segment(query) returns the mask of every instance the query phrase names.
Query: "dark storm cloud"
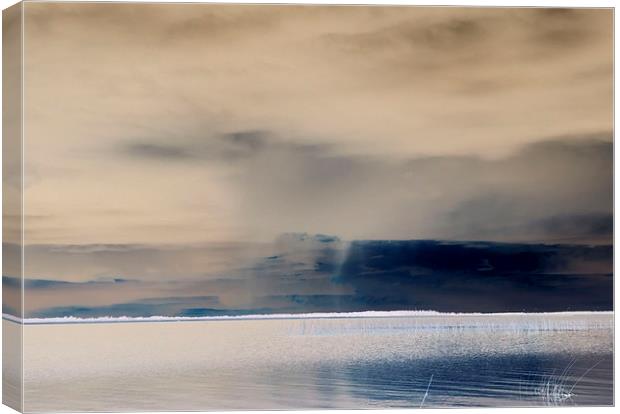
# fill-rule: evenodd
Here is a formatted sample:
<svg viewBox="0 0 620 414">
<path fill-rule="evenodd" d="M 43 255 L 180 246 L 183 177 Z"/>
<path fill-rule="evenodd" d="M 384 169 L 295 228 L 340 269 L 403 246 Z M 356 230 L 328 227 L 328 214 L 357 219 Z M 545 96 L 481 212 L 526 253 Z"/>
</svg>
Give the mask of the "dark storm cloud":
<svg viewBox="0 0 620 414">
<path fill-rule="evenodd" d="M 125 149 L 128 154 L 146 158 L 161 159 L 182 160 L 191 159 L 193 154 L 188 153 L 185 148 L 172 145 L 168 145 L 151 143 L 131 143 Z"/>
<path fill-rule="evenodd" d="M 612 236 L 612 192 L 613 178 L 612 173 L 613 155 L 612 144 L 600 135 L 588 140 L 555 139 L 530 145 L 511 157 L 500 161 L 485 162 L 470 160 L 464 162 L 468 167 L 458 168 L 468 177 L 483 181 L 480 186 L 455 205 L 441 219 L 452 231 L 456 238 L 479 239 L 495 239 L 499 234 L 512 235 L 518 238 L 545 241 L 594 241 L 610 243 Z M 466 177 L 462 184 L 471 184 Z"/>
<path fill-rule="evenodd" d="M 256 130 L 241 130 L 226 133 L 201 135 L 193 133 L 183 137 L 174 137 L 168 140 L 172 143 L 166 143 L 157 139 L 126 140 L 123 144 L 116 148 L 117 152 L 125 156 L 160 161 L 183 162 L 227 162 L 252 158 L 261 152 L 276 151 L 287 151 L 293 153 L 313 152 L 324 150 L 320 145 L 305 145 L 301 143 L 280 140 L 276 135 L 268 131 Z"/>
<path fill-rule="evenodd" d="M 414 240 L 356 241 L 344 243 L 334 237 L 303 234 L 287 234 L 276 240 L 270 256 L 257 256 L 252 266 L 245 269 L 231 268 L 220 274 L 229 277 L 246 273 L 252 276 L 240 279 L 182 280 L 153 287 L 153 283 L 121 281 L 75 283 L 47 280 L 26 280 L 30 299 L 26 313 L 29 317 L 171 316 L 211 316 L 271 313 L 344 312 L 371 310 L 430 310 L 456 312 L 554 311 L 579 310 L 608 310 L 612 308 L 613 246 L 517 244 L 482 242 L 446 242 L 431 240 Z M 112 303 L 101 303 L 105 286 L 117 287 L 116 294 L 107 296 Z M 122 301 L 118 289 L 135 290 L 133 299 Z M 17 285 L 16 280 L 6 279 L 4 287 L 10 289 Z M 100 304 L 83 299 L 89 295 L 96 294 Z"/>
<path fill-rule="evenodd" d="M 552 50 L 559 47 L 573 47 L 587 44 L 592 31 L 588 29 L 587 21 L 590 14 L 579 9 L 545 8 L 535 10 L 535 18 L 533 22 L 534 27 L 532 40 L 550 48 Z"/>
<path fill-rule="evenodd" d="M 244 218 L 282 232 L 315 228 L 350 239 L 361 238 L 409 238 L 413 236 L 434 238 L 537 241 L 551 241 L 563 239 L 608 242 L 611 236 L 610 227 L 596 218 L 612 215 L 612 143 L 600 135 L 579 139 L 556 139 L 533 144 L 510 156 L 496 160 L 476 157 L 425 157 L 404 161 L 374 157 L 339 155 L 329 148 L 312 148 L 286 146 L 255 153 L 237 166 L 237 177 L 232 183 L 252 210 Z M 558 214 L 567 217 L 563 226 L 556 222 Z M 568 225 L 569 216 L 574 224 Z"/>
<path fill-rule="evenodd" d="M 484 38 L 484 19 L 472 18 L 455 18 L 440 22 L 428 24 L 421 23 L 417 20 L 399 23 L 395 25 L 364 33 L 332 35 L 326 35 L 325 40 L 347 48 L 351 51 L 368 52 L 373 50 L 380 51 L 390 47 L 404 47 L 412 49 L 419 47 L 434 49 L 447 50 L 464 47 L 474 42 Z"/>
<path fill-rule="evenodd" d="M 342 154 L 337 146 L 303 144 L 267 131 L 247 130 L 176 140 L 174 145 L 138 144 L 130 142 L 120 150 L 131 158 L 164 161 L 169 165 L 185 162 L 224 166 L 233 172 L 226 184 L 244 200 L 241 206 L 249 210 L 239 218 L 242 224 L 262 227 L 276 233 L 315 229 L 347 238 L 409 238 L 413 236 L 427 238 L 496 240 L 609 242 L 611 235 L 612 144 L 608 133 L 579 137 L 558 137 L 538 141 L 500 159 L 486 159 L 475 156 L 441 156 L 400 159 L 389 157 Z"/>
<path fill-rule="evenodd" d="M 267 132 L 263 131 L 238 131 L 230 133 L 224 134 L 219 138 L 225 141 L 229 141 L 233 143 L 241 148 L 245 148 L 249 151 L 259 150 L 267 144 Z"/>
<path fill-rule="evenodd" d="M 613 306 L 613 246 L 541 245 L 529 245 L 486 243 L 448 243 L 429 240 L 425 241 L 365 241 L 353 242 L 341 269 L 340 281 L 354 285 L 357 298 L 362 298 L 375 309 L 389 310 L 398 309 L 430 309 L 449 312 L 477 312 L 595 310 L 610 310 Z"/>
<path fill-rule="evenodd" d="M 561 234 L 574 237 L 592 237 L 593 239 L 604 238 L 608 238 L 611 242 L 613 235 L 613 214 L 583 214 L 585 215 L 564 216 L 560 215 L 547 218 L 534 223 L 532 226 L 541 228 L 544 233 L 554 235 Z"/>
</svg>

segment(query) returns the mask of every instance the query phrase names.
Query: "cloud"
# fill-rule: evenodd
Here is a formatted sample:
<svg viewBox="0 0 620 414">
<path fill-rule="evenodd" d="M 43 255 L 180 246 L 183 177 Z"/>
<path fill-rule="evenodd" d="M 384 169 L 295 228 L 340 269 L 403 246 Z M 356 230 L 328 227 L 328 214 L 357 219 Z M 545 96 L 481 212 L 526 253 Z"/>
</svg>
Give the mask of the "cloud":
<svg viewBox="0 0 620 414">
<path fill-rule="evenodd" d="M 51 246 L 47 245 L 29 246 L 27 252 L 29 263 L 26 284 L 28 298 L 26 310 L 28 314 L 50 308 L 62 308 L 69 305 L 84 308 L 101 308 L 119 304 L 138 303 L 145 305 L 176 305 L 175 309 L 204 308 L 206 304 L 199 301 L 198 296 L 217 297 L 218 305 L 224 309 L 275 307 L 275 302 L 263 299 L 276 292 L 280 295 L 342 295 L 351 293 L 346 286 L 334 286 L 331 280 L 343 258 L 347 245 L 336 237 L 325 235 L 287 234 L 268 244 L 251 244 L 186 246 L 152 245 L 139 248 L 135 246 L 112 246 L 108 249 L 98 245 L 77 249 L 73 246 Z M 35 270 L 46 276 L 35 279 L 31 274 Z M 5 293 L 10 287 L 10 282 L 14 281 L 17 288 L 17 279 L 7 279 Z M 208 307 L 213 308 L 212 300 Z"/>
<path fill-rule="evenodd" d="M 151 244 L 147 245 L 119 244 L 67 245 L 49 244 L 29 245 L 24 249 L 28 259 L 25 276 L 32 279 L 40 279 L 49 277 L 82 284 L 94 281 L 105 282 L 121 279 L 152 281 L 164 280 L 171 281 L 182 279 L 216 279 L 219 271 L 243 268 L 252 264 L 256 257 L 267 256 L 271 251 L 271 246 L 255 243 L 232 242 L 228 243 L 220 242 L 194 245 L 180 244 Z"/>
<path fill-rule="evenodd" d="M 535 18 L 533 22 L 537 25 L 533 40 L 551 49 L 564 48 L 572 48 L 588 45 L 590 38 L 596 31 L 589 28 L 588 22 L 594 15 L 587 10 L 554 8 L 548 9 L 540 9 L 535 12 Z"/>
<path fill-rule="evenodd" d="M 595 134 L 578 137 L 556 137 L 530 144 L 508 156 L 494 159 L 472 156 L 440 156 L 396 159 L 392 157 L 341 154 L 335 146 L 303 143 L 269 131 L 239 131 L 189 139 L 175 144 L 178 153 L 191 154 L 191 161 L 170 155 L 166 160 L 169 167 L 185 161 L 226 170 L 223 181 L 234 199 L 239 200 L 237 223 L 257 239 L 271 240 L 278 234 L 293 231 L 322 232 L 339 235 L 347 239 L 399 239 L 422 238 L 560 242 L 564 241 L 608 243 L 611 237 L 610 225 L 602 223 L 611 215 L 612 146 L 609 134 Z M 137 160 L 153 156 L 150 149 L 141 154 L 130 153 Z M 565 216 L 564 226 L 558 222 L 560 214 Z"/>
<path fill-rule="evenodd" d="M 609 213 L 607 214 L 587 214 L 570 216 L 562 215 L 549 217 L 534 223 L 533 227 L 541 229 L 543 234 L 550 235 L 564 235 L 569 238 L 579 238 L 590 237 L 593 239 L 608 239 L 611 243 L 613 236 L 613 214 Z"/>
<path fill-rule="evenodd" d="M 156 137 L 148 139 L 128 139 L 116 148 L 119 154 L 132 158 L 183 163 L 192 162 L 228 162 L 242 160 L 254 157 L 262 152 L 277 151 L 290 151 L 294 152 L 315 151 L 325 146 L 298 143 L 279 139 L 276 134 L 269 131 L 249 130 L 239 130 L 239 131 L 198 135 L 194 133 L 181 137 L 168 138 L 167 141 L 174 141 L 174 143 L 166 143 Z"/>
<path fill-rule="evenodd" d="M 175 304 L 174 312 L 191 313 L 286 308 L 289 301 L 315 306 L 331 301 L 353 307 L 371 303 L 379 307 L 432 304 L 441 299 L 428 289 L 424 301 L 416 302 L 416 291 L 395 268 L 380 269 L 395 286 L 405 286 L 403 298 L 386 294 L 371 281 L 338 283 L 332 279 L 350 254 L 349 241 L 431 239 L 608 245 L 612 240 L 613 9 L 250 6 L 246 5 L 43 3 L 26 3 L 24 72 L 30 86 L 23 91 L 28 137 L 25 143 L 26 269 L 21 269 L 20 246 L 7 243 L 8 275 L 40 280 L 29 288 L 27 311 L 78 306 L 81 312 L 146 311 L 144 299 L 216 295 L 219 302 Z M 18 165 L 8 165 L 8 234 L 13 242 L 21 240 L 19 193 Z M 548 288 L 565 280 L 555 276 L 527 275 L 513 282 L 517 293 L 506 302 L 517 306 L 529 280 Z M 474 288 L 492 297 L 480 277 L 469 286 L 456 279 L 445 280 L 447 293 Z M 600 285 L 581 278 L 567 289 L 607 287 L 607 275 Z M 8 287 L 11 308 L 20 309 L 16 286 Z M 579 259 L 572 270 L 606 266 Z M 335 234 L 339 238 L 299 236 L 304 233 Z M 604 294 L 592 307 L 606 307 Z M 131 283 L 103 282 L 116 279 L 137 279 Z M 70 295 L 84 303 L 66 303 Z M 491 287 L 508 283 L 497 279 Z M 20 145 L 8 149 L 17 155 Z"/>
<path fill-rule="evenodd" d="M 342 282 L 353 285 L 358 298 L 362 298 L 376 309 L 429 309 L 452 312 L 552 311 L 586 309 L 604 310 L 612 308 L 613 259 L 613 246 L 528 245 L 485 243 L 449 243 L 427 240 L 423 241 L 374 241 L 353 243 L 343 264 L 340 276 Z"/>
<path fill-rule="evenodd" d="M 328 47 L 333 43 L 341 51 L 352 53 L 379 53 L 396 50 L 423 51 L 424 49 L 457 52 L 462 48 L 474 45 L 476 42 L 488 39 L 485 35 L 484 18 L 458 17 L 432 22 L 422 22 L 417 19 L 397 23 L 389 26 L 381 27 L 372 31 L 344 34 L 325 34 L 324 40 Z"/>
<path fill-rule="evenodd" d="M 547 226 L 537 231 L 534 224 L 551 220 L 561 211 L 564 215 L 589 221 L 598 215 L 611 215 L 612 156 L 611 143 L 594 136 L 581 139 L 557 139 L 534 144 L 508 157 L 492 160 L 475 157 L 432 157 L 398 161 L 376 157 L 358 157 L 337 155 L 325 148 L 306 151 L 291 147 L 259 153 L 239 166 L 231 186 L 238 189 L 245 211 L 240 215 L 244 224 L 259 233 L 288 231 L 292 229 L 337 234 L 347 239 L 396 239 L 429 238 L 489 240 L 551 241 L 566 238 L 608 242 L 612 232 L 592 232 L 587 224 L 570 226 Z"/>
<path fill-rule="evenodd" d="M 220 273 L 222 279 L 180 279 L 173 282 L 123 281 L 92 281 L 81 283 L 47 280 L 25 280 L 28 299 L 26 314 L 32 317 L 78 316 L 82 317 L 115 316 L 207 316 L 273 313 L 340 312 L 350 311 L 419 309 L 460 312 L 549 311 L 572 310 L 608 310 L 612 307 L 613 259 L 613 246 L 515 244 L 484 242 L 449 242 L 430 240 L 404 241 L 354 241 L 345 244 L 333 237 L 303 234 L 285 235 L 274 243 L 272 256 L 256 257 L 253 265 L 242 270 L 234 267 Z M 5 279 L 5 288 L 13 288 L 15 284 L 12 279 Z"/>
<path fill-rule="evenodd" d="M 27 317 L 40 318 L 46 318 L 61 317 L 69 315 L 77 317 L 97 317 L 108 316 L 112 317 L 125 316 L 143 317 L 154 316 L 183 316 L 187 311 L 188 307 L 198 304 L 203 305 L 218 305 L 218 298 L 211 296 L 197 296 L 195 297 L 179 297 L 148 298 L 126 303 L 119 303 L 103 306 L 60 306 L 42 309 L 31 312 Z"/>
<path fill-rule="evenodd" d="M 334 51 L 334 58 L 343 61 L 342 55 L 350 57 L 354 63 L 373 72 L 380 68 L 384 72 L 383 85 L 408 80 L 417 84 L 418 90 L 425 87 L 415 82 L 420 75 L 424 75 L 424 82 L 438 88 L 437 92 L 444 88 L 468 90 L 467 86 L 486 83 L 485 90 L 496 95 L 503 90 L 523 86 L 524 77 L 512 76 L 508 68 L 502 75 L 498 69 L 508 64 L 513 64 L 525 69 L 540 65 L 543 60 L 549 63 L 568 52 L 573 54 L 582 47 L 591 47 L 600 40 L 600 24 L 610 22 L 594 10 L 558 9 L 499 9 L 469 8 L 451 12 L 439 9 L 427 9 L 424 13 L 408 15 L 404 14 L 397 20 L 366 31 L 335 32 L 322 35 L 325 47 Z M 444 86 L 434 85 L 435 81 L 442 82 Z M 373 77 L 374 81 L 381 82 L 381 78 Z"/>
<path fill-rule="evenodd" d="M 25 141 L 28 214 L 50 218 L 28 225 L 30 243 L 73 244 L 199 243 L 228 240 L 271 241 L 278 233 L 294 231 L 322 232 L 350 238 L 505 237 L 497 222 L 489 229 L 470 207 L 480 200 L 514 208 L 498 216 L 505 228 L 522 229 L 569 206 L 568 215 L 608 214 L 602 189 L 609 182 L 602 168 L 594 167 L 595 154 L 578 154 L 577 148 L 555 151 L 531 147 L 530 160 L 518 150 L 554 136 L 567 143 L 572 136 L 592 138 L 594 132 L 612 130 L 612 9 L 551 10 L 531 8 L 340 7 L 193 5 L 142 5 L 29 3 L 26 7 L 28 45 L 25 72 L 31 86 L 25 92 L 29 139 Z M 540 236 L 513 229 L 506 236 L 518 240 Z M 591 190 L 577 171 L 583 167 L 590 173 Z M 107 214 L 109 210 L 125 211 L 122 215 Z M 601 165 L 612 165 L 601 157 Z"/>
<path fill-rule="evenodd" d="M 136 155 L 141 157 L 159 159 L 164 159 L 185 160 L 193 157 L 188 153 L 182 148 L 177 146 L 148 143 L 135 143 L 127 146 L 126 151 L 130 154 Z"/>
</svg>

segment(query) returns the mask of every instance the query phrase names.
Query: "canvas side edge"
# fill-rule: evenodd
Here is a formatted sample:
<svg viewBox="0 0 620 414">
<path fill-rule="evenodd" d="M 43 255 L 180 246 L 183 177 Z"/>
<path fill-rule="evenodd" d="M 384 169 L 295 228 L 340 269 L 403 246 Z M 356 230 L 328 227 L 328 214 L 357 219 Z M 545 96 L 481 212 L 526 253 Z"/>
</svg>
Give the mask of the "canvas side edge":
<svg viewBox="0 0 620 414">
<path fill-rule="evenodd" d="M 21 320 L 23 313 L 23 153 L 22 149 L 23 127 L 23 3 L 20 2 L 2 11 L 3 58 L 2 73 L 3 91 L 2 95 L 3 105 L 2 178 L 3 186 L 2 197 L 3 209 L 2 244 L 3 262 L 2 266 L 3 278 L 3 315 L 13 316 L 12 320 L 3 317 L 3 335 L 2 346 L 3 370 L 2 374 L 3 386 L 3 399 L 2 403 L 18 411 L 24 410 L 23 368 L 23 327 Z"/>
</svg>

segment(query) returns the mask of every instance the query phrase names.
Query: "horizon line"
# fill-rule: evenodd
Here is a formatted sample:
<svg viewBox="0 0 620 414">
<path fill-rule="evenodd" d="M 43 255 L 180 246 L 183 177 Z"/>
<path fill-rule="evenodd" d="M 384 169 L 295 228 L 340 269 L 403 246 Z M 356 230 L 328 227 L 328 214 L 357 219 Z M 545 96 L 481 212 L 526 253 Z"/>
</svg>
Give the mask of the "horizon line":
<svg viewBox="0 0 620 414">
<path fill-rule="evenodd" d="M 615 311 L 568 311 L 546 312 L 442 312 L 428 310 L 395 310 L 393 311 L 370 311 L 348 312 L 322 312 L 293 314 L 289 313 L 271 314 L 228 315 L 212 316 L 116 316 L 84 317 L 69 316 L 45 318 L 22 318 L 6 313 L 2 313 L 2 319 L 11 322 L 23 325 L 81 324 L 114 323 L 137 323 L 142 322 L 146 323 L 216 321 L 263 320 L 325 319 L 335 319 L 386 318 L 422 317 L 443 316 L 516 316 L 553 315 L 585 315 L 592 314 L 603 315 L 607 314 L 613 315 Z"/>
</svg>

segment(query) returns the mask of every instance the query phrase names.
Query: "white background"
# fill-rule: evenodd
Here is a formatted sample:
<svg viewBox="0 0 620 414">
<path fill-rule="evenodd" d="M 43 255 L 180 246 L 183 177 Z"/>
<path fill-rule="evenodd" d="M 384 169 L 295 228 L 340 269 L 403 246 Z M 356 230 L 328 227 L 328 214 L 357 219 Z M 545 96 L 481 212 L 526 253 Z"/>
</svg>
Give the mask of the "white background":
<svg viewBox="0 0 620 414">
<path fill-rule="evenodd" d="M 342 0 L 338 1 L 328 0 L 300 1 L 301 0 L 280 1 L 276 0 L 272 1 L 244 0 L 239 3 L 261 3 L 332 4 L 370 4 L 393 5 L 438 5 L 443 6 L 450 5 L 473 6 L 535 6 L 590 7 L 616 7 L 616 1 L 603 1 L 599 0 L 581 1 L 570 0 L 510 1 L 489 0 L 485 1 L 450 0 L 438 1 L 429 0 L 425 1 L 401 0 L 357 0 Z M 596 408 L 562 407 L 560 408 L 496 409 L 460 409 L 459 412 L 466 413 L 481 413 L 504 414 L 524 413 L 533 410 L 549 414 L 561 412 L 577 413 L 581 412 L 596 413 L 613 412 L 614 408 Z M 614 162 L 614 206 L 617 205 L 615 196 L 618 192 L 617 170 Z M 17 3 L 17 0 L 0 0 L 0 4 L 3 9 Z M 0 414 L 15 413 L 15 411 L 3 405 L 0 409 Z M 433 409 L 433 413 L 437 414 L 455 412 L 451 409 Z M 199 3 L 199 1 L 168 0 L 167 3 Z M 614 51 L 614 56 L 617 56 L 618 34 L 615 32 Z M 360 412 L 352 410 L 340 410 L 336 413 L 348 414 Z M 313 410 L 303 412 L 308 414 L 325 413 L 326 411 Z M 394 412 L 393 410 L 377 410 L 373 412 L 384 414 Z M 231 1 L 219 0 L 213 0 L 205 3 L 228 3 Z M 614 144 L 614 161 L 617 157 L 619 150 Z M 617 79 L 618 67 L 614 64 L 614 79 Z M 618 114 L 614 105 L 614 125 L 617 120 Z M 615 386 L 615 401 L 618 401 L 619 390 Z M 418 410 L 398 410 L 403 413 L 414 413 Z M 614 292 L 614 297 L 617 297 L 618 283 L 615 283 Z M 614 255 L 616 254 L 617 238 L 614 236 Z M 617 274 L 618 266 L 617 261 L 614 266 L 614 274 Z M 132 2 L 148 2 L 148 0 L 135 0 Z M 617 353 L 614 359 L 614 369 L 616 366 Z M 617 319 L 615 333 L 619 330 Z M 108 2 L 117 2 L 120 0 L 108 0 Z M 614 84 L 614 103 L 616 89 Z M 238 411 L 235 413 L 250 413 L 248 412 Z M 259 413 L 271 413 L 266 410 Z M 282 413 L 282 411 L 274 411 L 273 413 Z M 614 224 L 614 234 L 617 235 Z M 0 265 L 2 259 L 0 252 Z"/>
</svg>

